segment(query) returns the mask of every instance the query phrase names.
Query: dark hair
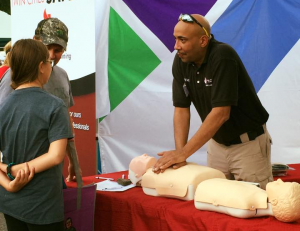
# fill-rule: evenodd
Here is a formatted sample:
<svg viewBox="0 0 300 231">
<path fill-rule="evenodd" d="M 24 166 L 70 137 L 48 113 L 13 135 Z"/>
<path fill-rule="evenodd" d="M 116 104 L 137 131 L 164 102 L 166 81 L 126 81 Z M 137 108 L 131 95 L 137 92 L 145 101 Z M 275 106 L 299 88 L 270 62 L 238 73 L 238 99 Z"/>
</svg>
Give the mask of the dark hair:
<svg viewBox="0 0 300 231">
<path fill-rule="evenodd" d="M 11 48 L 11 41 L 10 41 L 4 46 L 4 50 L 6 54 L 10 52 Z"/>
<path fill-rule="evenodd" d="M 21 39 L 16 42 L 12 48 L 11 52 L 10 62 L 10 66 L 12 71 L 11 80 L 12 80 L 11 87 L 14 89 L 22 84 L 31 82 L 37 79 L 39 71 L 39 66 L 40 62 L 44 62 L 48 60 L 49 56 L 49 53 L 47 48 L 42 42 L 36 41 L 32 39 Z"/>
</svg>

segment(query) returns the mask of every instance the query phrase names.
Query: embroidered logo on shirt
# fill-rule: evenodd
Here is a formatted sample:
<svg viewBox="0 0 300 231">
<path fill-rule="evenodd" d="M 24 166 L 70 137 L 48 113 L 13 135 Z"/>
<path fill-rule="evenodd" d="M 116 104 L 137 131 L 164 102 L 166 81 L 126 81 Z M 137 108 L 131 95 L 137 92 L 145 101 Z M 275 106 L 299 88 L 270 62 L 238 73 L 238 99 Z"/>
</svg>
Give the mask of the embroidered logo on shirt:
<svg viewBox="0 0 300 231">
<path fill-rule="evenodd" d="M 212 86 L 212 79 L 207 79 L 206 76 L 204 80 L 205 86 Z"/>
</svg>

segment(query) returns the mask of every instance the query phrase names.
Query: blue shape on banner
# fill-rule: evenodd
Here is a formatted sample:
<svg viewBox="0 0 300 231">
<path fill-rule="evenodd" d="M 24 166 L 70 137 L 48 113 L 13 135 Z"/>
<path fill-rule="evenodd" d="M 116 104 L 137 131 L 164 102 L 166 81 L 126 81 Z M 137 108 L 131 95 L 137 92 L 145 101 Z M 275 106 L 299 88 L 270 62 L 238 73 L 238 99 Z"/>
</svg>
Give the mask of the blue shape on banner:
<svg viewBox="0 0 300 231">
<path fill-rule="evenodd" d="M 300 0 L 280 0 L 264 1 L 248 0 L 246 1 L 234 0 L 212 27 L 212 32 L 217 40 L 223 42 L 227 43 L 234 47 L 242 59 L 253 82 L 257 93 L 273 71 L 300 38 Z"/>
</svg>

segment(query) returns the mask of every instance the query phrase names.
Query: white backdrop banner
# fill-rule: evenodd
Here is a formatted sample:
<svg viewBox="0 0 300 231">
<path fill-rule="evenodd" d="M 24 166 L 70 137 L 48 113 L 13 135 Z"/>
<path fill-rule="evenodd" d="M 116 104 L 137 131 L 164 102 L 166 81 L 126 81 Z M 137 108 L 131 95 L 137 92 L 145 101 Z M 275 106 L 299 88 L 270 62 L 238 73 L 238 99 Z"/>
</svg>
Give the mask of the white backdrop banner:
<svg viewBox="0 0 300 231">
<path fill-rule="evenodd" d="M 95 72 L 95 23 L 94 0 L 85 1 L 85 0 L 66 1 L 50 0 L 13 0 L 11 3 L 11 10 L 12 14 L 11 18 L 12 36 L 13 42 L 22 38 L 33 38 L 37 25 L 42 19 L 50 17 L 58 18 L 67 25 L 69 32 L 69 40 L 67 50 L 63 55 L 59 65 L 65 69 L 69 76 L 70 80 L 74 80 Z"/>
<path fill-rule="evenodd" d="M 42 20 L 51 17 L 60 19 L 68 27 L 69 37 L 67 49 L 63 54 L 58 66 L 62 67 L 67 73 L 71 82 L 72 92 L 74 97 L 75 105 L 70 108 L 70 116 L 72 117 L 75 134 L 76 145 L 83 176 L 96 174 L 96 163 L 95 132 L 96 134 L 95 117 L 95 0 L 27 0 L 12 0 L 11 4 L 12 17 L 11 15 L 12 37 L 13 42 L 23 38 L 33 38 L 38 23 Z M 64 174 L 67 175 L 65 164 Z"/>
<path fill-rule="evenodd" d="M 180 13 L 198 13 L 206 16 L 212 26 L 212 32 L 217 40 L 230 44 L 238 52 L 250 75 L 260 99 L 270 115 L 267 125 L 273 139 L 272 154 L 272 162 L 293 163 L 299 163 L 300 147 L 300 115 L 299 74 L 300 60 L 299 56 L 300 20 L 299 8 L 300 0 L 291 1 L 273 0 L 258 1 L 252 0 L 245 1 L 231 0 L 189 0 L 183 1 L 175 0 L 169 1 L 153 0 L 149 1 L 137 0 L 105 0 L 103 12 L 103 21 L 98 22 L 102 27 L 96 25 L 96 31 L 101 28 L 98 44 L 101 44 L 102 50 L 97 45 L 97 56 L 102 56 L 108 62 L 97 62 L 97 75 L 103 84 L 97 84 L 97 117 L 99 118 L 98 131 L 103 172 L 110 172 L 128 169 L 129 163 L 133 157 L 146 153 L 155 157 L 158 152 L 174 149 L 173 130 L 173 112 L 171 88 L 172 82 L 172 75 L 171 71 L 174 54 L 174 45 L 173 30 Z M 187 160 L 206 165 L 206 147 L 203 147 Z M 190 137 L 194 134 L 201 124 L 200 118 L 192 106 L 192 117 L 190 133 Z"/>
</svg>

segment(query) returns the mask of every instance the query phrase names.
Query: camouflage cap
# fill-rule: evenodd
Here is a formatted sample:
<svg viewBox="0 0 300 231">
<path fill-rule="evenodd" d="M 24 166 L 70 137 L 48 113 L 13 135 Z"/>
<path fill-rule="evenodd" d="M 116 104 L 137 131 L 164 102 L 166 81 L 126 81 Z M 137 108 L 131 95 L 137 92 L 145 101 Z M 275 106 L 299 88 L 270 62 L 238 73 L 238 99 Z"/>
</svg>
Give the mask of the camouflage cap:
<svg viewBox="0 0 300 231">
<path fill-rule="evenodd" d="M 52 44 L 56 44 L 61 45 L 66 51 L 68 40 L 68 29 L 66 25 L 58 19 L 56 18 L 48 18 L 39 22 L 39 23 L 35 31 L 35 37 L 40 38 L 42 42 L 46 45 Z"/>
</svg>

